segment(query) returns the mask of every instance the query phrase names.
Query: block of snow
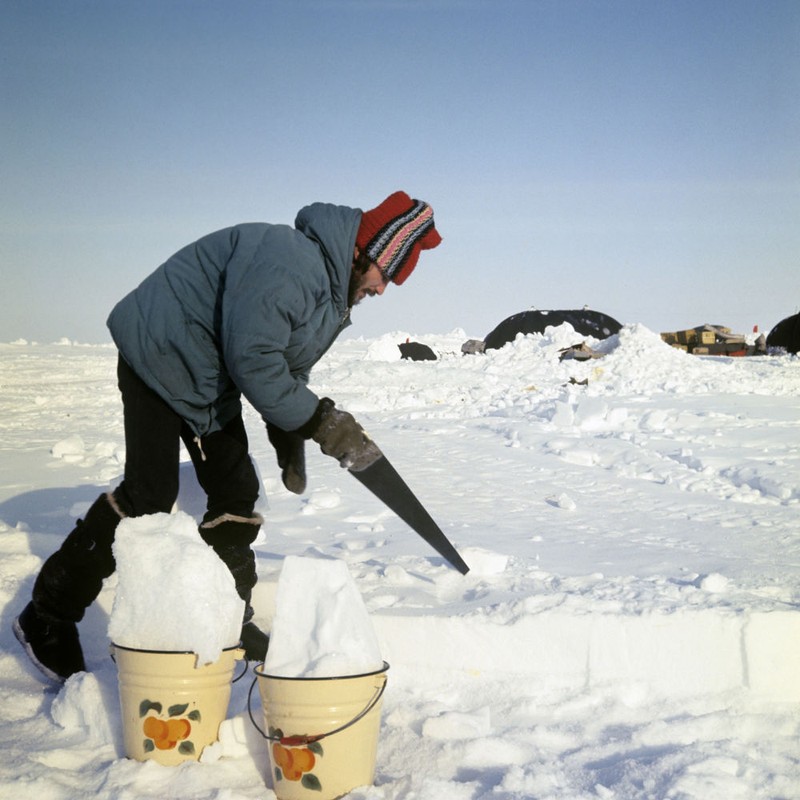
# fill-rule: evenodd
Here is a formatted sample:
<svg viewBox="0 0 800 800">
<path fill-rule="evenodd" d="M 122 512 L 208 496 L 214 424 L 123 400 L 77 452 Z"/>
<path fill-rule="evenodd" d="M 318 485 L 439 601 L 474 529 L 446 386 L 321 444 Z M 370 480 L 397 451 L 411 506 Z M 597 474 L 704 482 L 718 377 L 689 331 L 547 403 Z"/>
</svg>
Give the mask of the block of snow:
<svg viewBox="0 0 800 800">
<path fill-rule="evenodd" d="M 396 336 L 390 335 L 371 342 L 365 355 L 365 360 L 370 361 L 382 361 L 389 362 L 401 360 L 402 355 L 397 345 Z"/>
<path fill-rule="evenodd" d="M 701 578 L 699 585 L 700 588 L 711 593 L 720 593 L 725 591 L 728 589 L 729 581 L 726 577 L 718 573 L 712 573 Z"/>
<path fill-rule="evenodd" d="M 86 446 L 84 441 L 81 436 L 75 434 L 59 441 L 51 449 L 51 453 L 54 458 L 68 460 L 83 457 L 86 450 Z"/>
<path fill-rule="evenodd" d="M 488 550 L 483 548 L 475 547 L 467 547 L 461 549 L 461 554 L 467 564 L 469 564 L 471 573 L 478 576 L 498 575 L 504 572 L 508 565 L 509 558 L 507 554 Z"/>
<path fill-rule="evenodd" d="M 285 559 L 278 582 L 269 650 L 264 665 L 265 673 L 285 677 L 335 677 L 368 673 L 382 668 L 383 663 L 376 635 L 362 598 L 344 561 L 305 557 L 290 556 Z"/>
<path fill-rule="evenodd" d="M 72 675 L 65 683 L 59 694 L 54 700 L 51 707 L 52 718 L 61 727 L 68 730 L 78 729 L 84 731 L 86 744 L 101 746 L 114 743 L 114 738 L 107 705 L 103 697 L 102 688 L 95 674 L 83 672 Z"/>
<path fill-rule="evenodd" d="M 245 758 L 251 755 L 248 745 L 248 738 L 251 734 L 253 727 L 248 715 L 245 713 L 223 720 L 220 725 L 218 733 L 218 740 L 204 749 L 199 760 L 204 763 L 216 762 L 221 758 Z"/>
<path fill-rule="evenodd" d="M 109 624 L 109 636 L 114 643 L 129 648 L 165 651 L 185 651 L 197 653 L 199 665 L 217 661 L 223 649 L 238 645 L 245 603 L 237 595 L 233 576 L 219 557 L 200 537 L 195 520 L 183 512 L 172 514 L 161 513 L 122 520 L 117 529 L 114 545 L 118 582 Z"/>
</svg>

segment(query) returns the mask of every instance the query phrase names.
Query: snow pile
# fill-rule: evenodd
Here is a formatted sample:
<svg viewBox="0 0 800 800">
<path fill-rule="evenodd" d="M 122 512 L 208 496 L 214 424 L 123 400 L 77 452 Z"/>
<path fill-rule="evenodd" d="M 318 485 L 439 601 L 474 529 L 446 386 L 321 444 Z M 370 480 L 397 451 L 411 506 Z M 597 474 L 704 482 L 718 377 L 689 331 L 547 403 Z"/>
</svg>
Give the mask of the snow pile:
<svg viewBox="0 0 800 800">
<path fill-rule="evenodd" d="M 306 677 L 337 677 L 363 674 L 380 669 L 383 664 L 377 639 L 364 603 L 344 561 L 289 556 L 285 559 L 278 582 L 270 645 L 263 670 L 270 675 L 293 678 Z"/>
<path fill-rule="evenodd" d="M 238 595 L 231 572 L 200 536 L 194 519 L 181 511 L 171 515 L 162 513 L 120 521 L 113 548 L 117 567 L 117 587 L 107 634 L 116 645 L 136 649 L 197 653 L 199 665 L 217 661 L 223 649 L 237 645 L 240 638 L 244 603 Z"/>
<path fill-rule="evenodd" d="M 364 357 L 368 361 L 377 361 L 392 362 L 401 360 L 401 352 L 396 341 L 402 341 L 393 337 L 383 337 L 373 341 L 368 347 Z"/>
<path fill-rule="evenodd" d="M 70 679 L 53 702 L 51 712 L 54 721 L 60 726 L 68 730 L 75 729 L 86 731 L 87 744 L 102 746 L 114 741 L 115 733 L 112 727 L 112 718 L 109 717 L 104 700 L 103 688 L 97 677 L 91 673 L 78 673 Z"/>
</svg>

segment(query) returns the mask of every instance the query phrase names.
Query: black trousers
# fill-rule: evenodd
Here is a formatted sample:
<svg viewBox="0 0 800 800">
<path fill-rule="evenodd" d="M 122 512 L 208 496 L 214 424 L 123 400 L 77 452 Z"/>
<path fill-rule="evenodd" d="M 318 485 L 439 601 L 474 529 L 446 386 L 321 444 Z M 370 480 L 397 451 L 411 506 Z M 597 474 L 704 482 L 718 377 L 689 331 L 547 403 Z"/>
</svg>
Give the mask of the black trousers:
<svg viewBox="0 0 800 800">
<path fill-rule="evenodd" d="M 186 422 L 139 378 L 120 356 L 118 363 L 118 384 L 123 400 L 126 455 L 124 479 L 113 495 L 123 511 L 131 517 L 160 512 L 170 512 L 178 496 L 180 456 L 180 441 L 187 448 L 200 484 L 207 496 L 207 508 L 204 521 L 213 520 L 226 513 L 243 517 L 251 517 L 258 498 L 259 481 L 249 455 L 248 439 L 241 415 L 237 416 L 221 430 L 204 436 L 199 444 Z"/>
<path fill-rule="evenodd" d="M 141 381 L 120 357 L 118 364 L 118 379 L 123 402 L 126 445 L 125 477 L 113 494 L 117 506 L 125 515 L 135 517 L 158 512 L 170 512 L 178 496 L 180 444 L 182 439 L 190 454 L 201 486 L 208 496 L 204 523 L 229 514 L 244 521 L 228 520 L 211 528 L 204 537 L 230 569 L 236 581 L 237 590 L 247 603 L 245 618 L 249 619 L 253 612 L 249 605 L 251 591 L 257 580 L 254 555 L 248 544 L 256 538 L 261 519 L 252 519 L 260 483 L 249 456 L 246 431 L 240 414 L 220 431 L 204 436 L 201 448 L 183 419 Z M 33 601 L 38 613 L 52 619 L 78 621 L 102 588 L 102 581 L 116 569 L 112 543 L 121 517 L 105 495 L 101 495 L 55 553 L 46 560 L 34 584 Z"/>
</svg>

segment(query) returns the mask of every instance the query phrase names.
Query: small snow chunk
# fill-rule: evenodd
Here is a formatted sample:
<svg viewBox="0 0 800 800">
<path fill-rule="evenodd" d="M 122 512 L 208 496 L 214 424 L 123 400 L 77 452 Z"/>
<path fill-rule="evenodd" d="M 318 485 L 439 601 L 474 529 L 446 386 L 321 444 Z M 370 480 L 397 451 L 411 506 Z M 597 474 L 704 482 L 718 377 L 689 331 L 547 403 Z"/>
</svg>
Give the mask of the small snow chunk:
<svg viewBox="0 0 800 800">
<path fill-rule="evenodd" d="M 720 593 L 726 591 L 729 584 L 729 579 L 718 573 L 712 573 L 702 577 L 699 582 L 699 588 L 710 593 Z"/>
<path fill-rule="evenodd" d="M 75 434 L 57 442 L 51 449 L 51 454 L 56 458 L 66 460 L 70 460 L 75 458 L 84 456 L 86 449 L 85 443 L 81 436 Z"/>
<path fill-rule="evenodd" d="M 384 569 L 383 574 L 387 581 L 394 585 L 409 585 L 414 583 L 414 578 L 402 567 L 398 565 L 389 565 Z"/>
<path fill-rule="evenodd" d="M 460 553 L 466 563 L 469 565 L 471 573 L 476 576 L 480 576 L 495 575 L 503 573 L 507 567 L 509 558 L 507 554 L 499 553 L 476 547 L 469 547 L 461 549 Z"/>
<path fill-rule="evenodd" d="M 103 441 L 105 442 L 98 442 L 93 449 L 93 454 L 98 457 L 103 458 L 115 458 L 119 447 L 113 442 Z"/>
<path fill-rule="evenodd" d="M 344 561 L 294 556 L 285 558 L 278 582 L 270 645 L 264 665 L 264 673 L 285 677 L 335 677 L 368 673 L 382 669 L 383 663 L 376 635 L 364 603 Z"/>
<path fill-rule="evenodd" d="M 135 649 L 193 652 L 198 655 L 198 663 L 203 664 L 217 661 L 223 649 L 238 645 L 245 605 L 236 592 L 233 576 L 219 557 L 201 538 L 195 520 L 183 512 L 172 514 L 161 513 L 122 520 L 117 529 L 113 549 L 117 567 L 118 584 L 109 624 L 109 635 L 114 644 Z"/>
<path fill-rule="evenodd" d="M 104 699 L 101 687 L 96 676 L 91 673 L 81 672 L 73 675 L 67 680 L 52 704 L 51 713 L 54 721 L 64 729 L 81 729 L 87 731 L 87 743 L 94 745 L 114 744 L 112 727 L 108 714 L 108 706 Z"/>
<path fill-rule="evenodd" d="M 371 342 L 365 355 L 365 360 L 370 361 L 381 361 L 386 362 L 401 361 L 402 355 L 393 336 L 388 336 Z"/>
<path fill-rule="evenodd" d="M 445 712 L 436 717 L 425 720 L 422 727 L 422 737 L 440 740 L 459 740 L 485 738 L 491 735 L 490 712 L 487 706 L 474 713 L 452 712 Z"/>
<path fill-rule="evenodd" d="M 571 511 L 577 509 L 577 504 L 568 493 L 562 493 L 557 496 L 548 498 L 547 501 L 550 505 L 566 510 Z"/>
<path fill-rule="evenodd" d="M 220 724 L 217 741 L 210 745 L 205 747 L 200 758 L 201 763 L 208 763 L 215 762 L 222 758 L 243 758 L 250 755 L 248 744 L 248 731 L 252 729 L 252 725 L 245 714 L 241 714 L 225 720 Z"/>
<path fill-rule="evenodd" d="M 319 490 L 312 493 L 309 499 L 309 504 L 320 509 L 330 509 L 338 507 L 341 502 L 341 497 L 338 492 Z"/>
<path fill-rule="evenodd" d="M 594 466 L 597 460 L 596 456 L 591 450 L 580 447 L 566 450 L 560 454 L 564 461 L 571 464 L 582 466 Z"/>
<path fill-rule="evenodd" d="M 615 792 L 604 785 L 597 783 L 594 788 L 596 795 L 604 800 L 610 800 L 615 797 Z"/>
</svg>

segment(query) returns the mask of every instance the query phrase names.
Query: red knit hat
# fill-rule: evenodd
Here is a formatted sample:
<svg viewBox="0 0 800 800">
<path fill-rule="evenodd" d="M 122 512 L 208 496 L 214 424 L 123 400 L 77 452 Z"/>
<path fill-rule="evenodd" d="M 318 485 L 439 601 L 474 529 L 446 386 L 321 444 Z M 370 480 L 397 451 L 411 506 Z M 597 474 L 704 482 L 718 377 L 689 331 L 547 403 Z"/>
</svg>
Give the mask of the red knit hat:
<svg viewBox="0 0 800 800">
<path fill-rule="evenodd" d="M 432 249 L 440 244 L 441 238 L 434 226 L 433 210 L 427 203 L 411 198 L 405 192 L 399 191 L 389 196 L 378 207 L 363 213 L 355 242 L 369 259 L 377 264 L 385 276 L 397 284 L 402 284 L 415 268 L 421 250 Z"/>
</svg>

